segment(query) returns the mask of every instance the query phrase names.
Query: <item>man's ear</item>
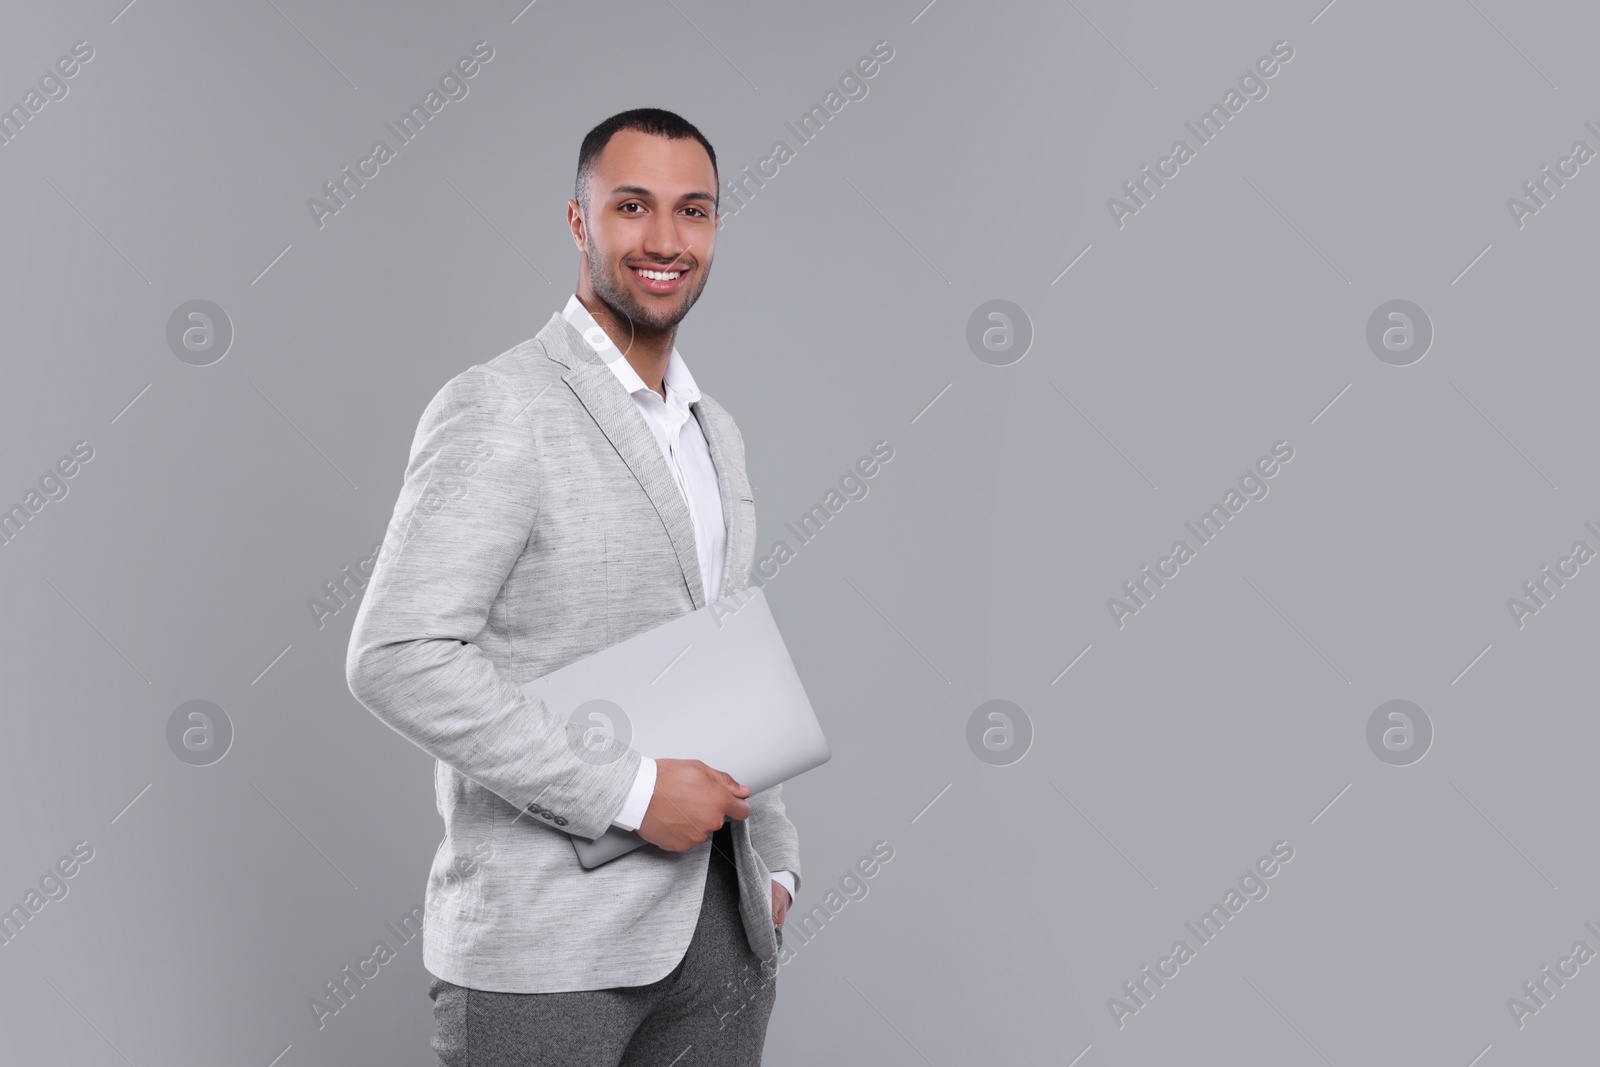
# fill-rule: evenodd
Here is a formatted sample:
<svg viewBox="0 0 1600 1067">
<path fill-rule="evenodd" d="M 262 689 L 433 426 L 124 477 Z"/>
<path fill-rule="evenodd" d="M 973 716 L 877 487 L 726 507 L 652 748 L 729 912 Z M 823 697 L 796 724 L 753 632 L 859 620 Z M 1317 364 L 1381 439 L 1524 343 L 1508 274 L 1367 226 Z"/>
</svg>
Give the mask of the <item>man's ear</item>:
<svg viewBox="0 0 1600 1067">
<path fill-rule="evenodd" d="M 575 199 L 568 199 L 568 215 L 569 231 L 581 255 L 584 251 L 587 221 L 583 214 L 582 210 Z"/>
</svg>

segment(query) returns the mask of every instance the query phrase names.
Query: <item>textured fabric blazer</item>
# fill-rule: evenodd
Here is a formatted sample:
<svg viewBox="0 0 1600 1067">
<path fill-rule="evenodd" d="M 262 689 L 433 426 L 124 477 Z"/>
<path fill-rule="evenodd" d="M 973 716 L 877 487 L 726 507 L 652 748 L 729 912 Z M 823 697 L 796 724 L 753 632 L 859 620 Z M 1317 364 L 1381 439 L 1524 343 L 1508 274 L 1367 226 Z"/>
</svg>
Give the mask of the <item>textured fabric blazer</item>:
<svg viewBox="0 0 1600 1067">
<path fill-rule="evenodd" d="M 467 988 L 505 992 L 560 992 L 646 984 L 664 977 L 682 959 L 696 927 L 712 842 L 678 854 L 647 845 L 590 871 L 580 865 L 570 838 L 598 839 L 621 809 L 642 757 L 617 737 L 597 739 L 520 693 L 521 684 L 705 604 L 691 517 L 636 402 L 566 319 L 555 313 L 534 338 L 451 379 L 429 403 L 417 427 L 398 500 L 351 636 L 345 673 L 354 696 L 374 715 L 435 758 L 435 790 L 446 833 L 434 857 L 425 894 L 424 964 L 432 974 Z M 771 912 L 771 871 L 788 869 L 801 881 L 797 833 L 785 814 L 780 785 L 749 797 L 750 817 L 732 823 L 742 922 L 750 946 L 769 969 L 780 947 Z M 755 514 L 740 432 L 726 410 L 705 394 L 693 405 L 716 468 L 728 531 L 723 596 L 748 587 L 755 544 Z"/>
</svg>

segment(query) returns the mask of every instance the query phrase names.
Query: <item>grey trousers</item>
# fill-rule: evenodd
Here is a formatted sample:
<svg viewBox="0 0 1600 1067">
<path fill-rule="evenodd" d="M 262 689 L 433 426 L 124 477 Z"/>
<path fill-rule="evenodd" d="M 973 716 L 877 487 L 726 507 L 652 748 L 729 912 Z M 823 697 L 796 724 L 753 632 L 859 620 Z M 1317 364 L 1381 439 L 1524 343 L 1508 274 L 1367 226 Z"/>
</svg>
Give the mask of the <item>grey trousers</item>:
<svg viewBox="0 0 1600 1067">
<path fill-rule="evenodd" d="M 468 989 L 434 977 L 429 992 L 438 1029 L 431 1043 L 444 1067 L 758 1067 L 776 994 L 776 976 L 765 978 L 746 937 L 738 911 L 738 885 L 727 823 L 713 835 L 706 887 L 697 926 L 682 961 L 663 978 L 649 985 L 562 993 L 504 993 Z"/>
</svg>

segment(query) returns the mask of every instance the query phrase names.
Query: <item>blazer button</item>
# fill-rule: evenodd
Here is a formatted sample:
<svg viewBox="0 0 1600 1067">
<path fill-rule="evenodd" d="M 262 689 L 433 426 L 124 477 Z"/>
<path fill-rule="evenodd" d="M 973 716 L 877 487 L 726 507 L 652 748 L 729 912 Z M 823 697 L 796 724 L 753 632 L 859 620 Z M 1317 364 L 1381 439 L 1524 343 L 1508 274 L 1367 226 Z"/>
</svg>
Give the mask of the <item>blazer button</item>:
<svg viewBox="0 0 1600 1067">
<path fill-rule="evenodd" d="M 568 824 L 568 820 L 564 817 L 558 816 L 554 820 L 557 825 L 564 826 Z"/>
</svg>

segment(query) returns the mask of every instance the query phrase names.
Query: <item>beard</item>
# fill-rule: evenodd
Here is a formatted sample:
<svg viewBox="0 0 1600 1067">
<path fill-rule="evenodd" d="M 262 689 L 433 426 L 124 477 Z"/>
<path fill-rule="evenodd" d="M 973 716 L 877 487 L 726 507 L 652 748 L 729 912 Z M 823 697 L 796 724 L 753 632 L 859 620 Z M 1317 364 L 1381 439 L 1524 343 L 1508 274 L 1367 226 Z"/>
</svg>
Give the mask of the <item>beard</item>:
<svg viewBox="0 0 1600 1067">
<path fill-rule="evenodd" d="M 590 266 L 590 284 L 596 296 L 618 317 L 651 330 L 663 331 L 675 328 L 697 301 L 708 279 L 710 262 L 705 260 L 696 265 L 696 278 L 691 280 L 692 289 L 686 287 L 684 299 L 675 309 L 658 308 L 641 302 L 636 293 L 612 272 L 612 265 L 603 259 L 590 236 L 586 234 L 586 250 Z M 615 266 L 618 272 L 629 271 L 619 261 Z"/>
</svg>

